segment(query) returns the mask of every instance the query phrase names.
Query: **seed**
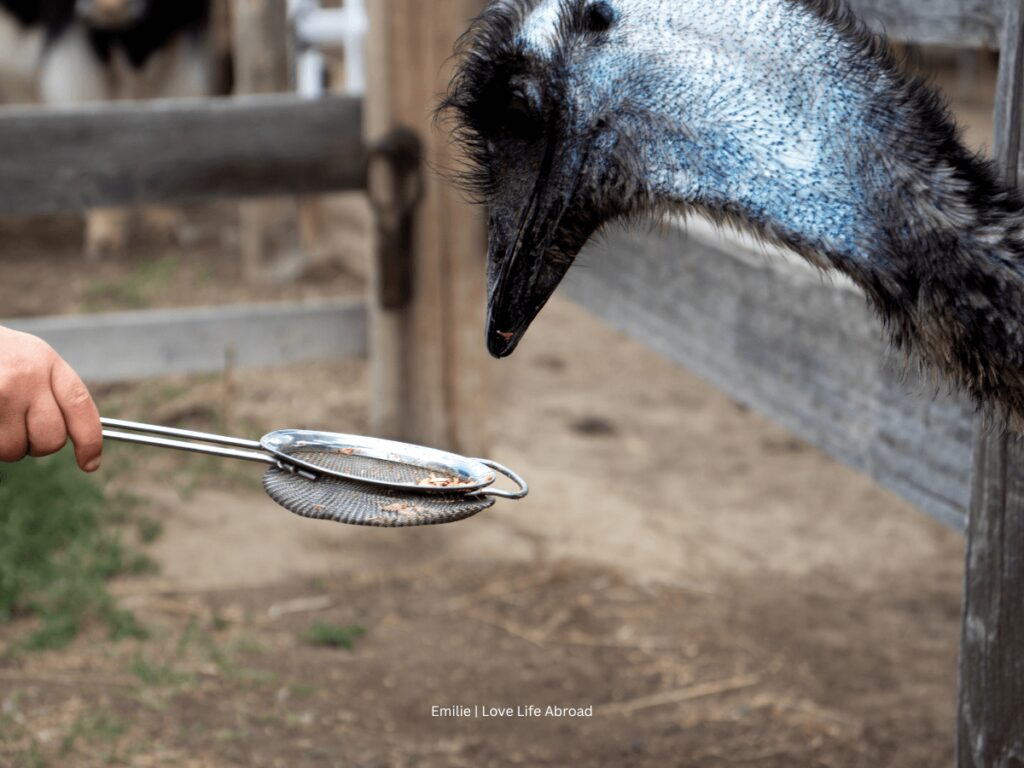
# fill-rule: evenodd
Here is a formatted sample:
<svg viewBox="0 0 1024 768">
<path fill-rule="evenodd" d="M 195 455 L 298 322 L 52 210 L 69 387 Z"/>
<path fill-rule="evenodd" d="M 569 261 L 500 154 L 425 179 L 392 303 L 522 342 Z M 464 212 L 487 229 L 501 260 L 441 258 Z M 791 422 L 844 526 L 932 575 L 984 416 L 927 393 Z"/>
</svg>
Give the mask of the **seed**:
<svg viewBox="0 0 1024 768">
<path fill-rule="evenodd" d="M 460 477 L 445 477 L 432 474 L 429 478 L 425 478 L 417 484 L 421 487 L 433 487 L 437 488 L 460 487 L 471 485 L 472 483 Z"/>
</svg>

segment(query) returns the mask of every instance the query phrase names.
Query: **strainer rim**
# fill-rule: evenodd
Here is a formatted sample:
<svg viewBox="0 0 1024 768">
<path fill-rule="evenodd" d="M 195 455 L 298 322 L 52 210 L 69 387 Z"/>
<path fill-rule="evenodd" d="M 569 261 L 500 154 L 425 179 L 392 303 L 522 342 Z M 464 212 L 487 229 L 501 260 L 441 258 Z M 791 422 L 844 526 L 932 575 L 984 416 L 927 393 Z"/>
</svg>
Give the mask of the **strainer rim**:
<svg viewBox="0 0 1024 768">
<path fill-rule="evenodd" d="M 498 479 L 495 469 L 481 460 L 462 456 L 448 451 L 402 442 L 358 435 L 311 430 L 286 429 L 273 432 L 263 436 L 259 441 L 263 449 L 287 464 L 322 475 L 361 482 L 380 487 L 434 494 L 456 494 L 477 492 L 493 484 Z M 355 455 L 459 476 L 470 481 L 464 485 L 443 487 L 425 486 L 411 483 L 381 480 L 358 474 L 329 469 L 296 457 L 290 451 L 326 447 L 339 450 L 354 449 Z"/>
</svg>

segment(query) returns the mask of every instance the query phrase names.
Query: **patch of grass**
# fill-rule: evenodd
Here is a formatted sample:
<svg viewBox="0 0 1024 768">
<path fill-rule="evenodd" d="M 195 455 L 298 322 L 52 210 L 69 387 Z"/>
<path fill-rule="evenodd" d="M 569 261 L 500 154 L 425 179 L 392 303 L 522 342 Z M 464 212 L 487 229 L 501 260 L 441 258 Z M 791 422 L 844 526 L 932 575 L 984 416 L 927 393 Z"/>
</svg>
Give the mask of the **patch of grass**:
<svg viewBox="0 0 1024 768">
<path fill-rule="evenodd" d="M 101 710 L 93 712 L 88 712 L 78 716 L 61 744 L 60 755 L 65 758 L 74 751 L 77 742 L 83 741 L 89 744 L 110 743 L 116 743 L 128 730 L 128 724 L 123 720 L 111 712 Z"/>
<path fill-rule="evenodd" d="M 257 639 L 250 637 L 241 637 L 234 642 L 233 646 L 233 650 L 238 653 L 253 655 L 260 655 L 266 653 L 266 648 L 264 644 Z"/>
<path fill-rule="evenodd" d="M 131 666 L 132 673 L 146 686 L 160 687 L 174 686 L 186 683 L 191 680 L 191 676 L 178 670 L 172 664 L 161 662 L 152 662 L 140 652 L 134 656 Z"/>
<path fill-rule="evenodd" d="M 131 520 L 138 503 L 133 495 L 116 493 L 118 494 L 112 494 L 107 498 L 106 515 L 106 519 L 109 523 L 117 525 L 125 525 L 131 522 Z"/>
<path fill-rule="evenodd" d="M 28 749 L 22 750 L 15 755 L 14 761 L 14 765 L 20 768 L 47 768 L 48 764 L 39 747 L 38 743 L 33 742 Z"/>
<path fill-rule="evenodd" d="M 314 696 L 318 690 L 317 686 L 304 682 L 298 681 L 300 682 L 292 682 L 288 687 L 291 694 L 298 698 L 308 698 Z"/>
<path fill-rule="evenodd" d="M 195 665 L 198 660 L 214 668 L 227 680 L 242 683 L 251 683 L 262 685 L 273 682 L 277 677 L 271 671 L 241 666 L 234 656 L 240 652 L 238 644 L 219 643 L 213 634 L 203 629 L 198 620 L 193 618 L 189 622 L 176 643 L 174 658 L 177 663 Z M 253 647 L 240 641 L 246 647 Z M 151 674 L 147 677 L 157 677 Z M 261 645 L 258 650 L 263 650 Z"/>
<path fill-rule="evenodd" d="M 15 742 L 24 736 L 25 732 L 24 728 L 12 717 L 8 714 L 0 713 L 0 744 L 6 744 Z"/>
<path fill-rule="evenodd" d="M 274 683 L 279 679 L 277 674 L 270 670 L 248 667 L 243 668 L 239 668 L 230 675 L 230 679 L 242 683 L 247 683 L 259 686 L 266 686 Z"/>
<path fill-rule="evenodd" d="M 106 624 L 112 638 L 143 637 L 143 630 L 131 615 L 119 610 L 105 587 L 108 580 L 138 566 L 136 555 L 126 550 L 105 524 L 105 497 L 96 481 L 78 470 L 69 449 L 52 458 L 26 461 L 0 469 L 0 623 L 21 616 L 38 616 L 40 627 L 13 646 L 20 650 L 45 650 L 65 647 L 77 634 L 86 621 L 95 618 Z"/>
<path fill-rule="evenodd" d="M 137 553 L 132 553 L 128 559 L 123 572 L 130 575 L 145 575 L 159 572 L 159 564 L 151 558 L 143 554 Z"/>
<path fill-rule="evenodd" d="M 175 658 L 181 660 L 185 658 L 189 650 L 196 641 L 200 639 L 201 631 L 198 620 L 193 617 L 183 631 L 177 643 L 175 653 Z"/>
<path fill-rule="evenodd" d="M 148 517 L 142 517 L 136 523 L 136 529 L 139 540 L 146 545 L 154 542 L 162 536 L 164 528 L 163 523 L 158 520 Z"/>
<path fill-rule="evenodd" d="M 180 261 L 175 255 L 159 259 L 140 263 L 128 274 L 112 280 L 99 280 L 88 286 L 85 292 L 85 311 L 142 309 L 150 306 L 169 282 L 177 276 L 181 266 Z"/>
<path fill-rule="evenodd" d="M 249 732 L 243 728 L 238 728 L 234 729 L 222 729 L 217 731 L 214 738 L 219 742 L 238 742 L 247 740 L 250 736 Z"/>
<path fill-rule="evenodd" d="M 194 646 L 201 652 L 205 659 L 227 677 L 233 677 L 237 671 L 235 664 L 228 653 L 212 638 L 210 634 L 202 629 L 197 619 L 192 618 L 179 639 L 176 650 L 176 658 L 181 661 L 188 656 L 190 649 Z"/>
<path fill-rule="evenodd" d="M 211 625 L 214 632 L 221 632 L 227 629 L 231 626 L 231 622 L 227 618 L 223 616 L 219 610 L 214 609 L 212 613 Z"/>
<path fill-rule="evenodd" d="M 313 646 L 337 648 L 352 651 L 355 646 L 355 642 L 367 633 L 361 625 L 350 625 L 344 626 L 321 622 L 315 622 L 301 637 L 302 641 Z"/>
</svg>

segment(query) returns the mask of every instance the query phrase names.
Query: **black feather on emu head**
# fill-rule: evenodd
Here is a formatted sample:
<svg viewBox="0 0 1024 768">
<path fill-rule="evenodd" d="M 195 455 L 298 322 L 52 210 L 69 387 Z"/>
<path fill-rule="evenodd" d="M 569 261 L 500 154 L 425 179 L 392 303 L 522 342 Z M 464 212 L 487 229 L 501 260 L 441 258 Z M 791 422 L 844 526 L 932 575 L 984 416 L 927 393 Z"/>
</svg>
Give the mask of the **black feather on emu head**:
<svg viewBox="0 0 1024 768">
<path fill-rule="evenodd" d="M 490 210 L 488 347 L 494 356 L 509 356 L 562 279 L 582 247 L 602 223 L 624 212 L 621 203 L 633 197 L 624 187 L 636 176 L 625 169 L 634 161 L 602 113 L 581 110 L 567 91 L 572 49 L 560 41 L 598 45 L 617 19 L 609 2 L 567 2 L 558 19 L 558 41 L 542 56 L 532 53 L 519 33 L 534 3 L 524 0 L 493 4 L 475 23 L 463 41 L 463 60 L 441 109 L 456 116 L 455 138 L 469 151 L 470 167 L 461 177 L 464 186 Z"/>
</svg>

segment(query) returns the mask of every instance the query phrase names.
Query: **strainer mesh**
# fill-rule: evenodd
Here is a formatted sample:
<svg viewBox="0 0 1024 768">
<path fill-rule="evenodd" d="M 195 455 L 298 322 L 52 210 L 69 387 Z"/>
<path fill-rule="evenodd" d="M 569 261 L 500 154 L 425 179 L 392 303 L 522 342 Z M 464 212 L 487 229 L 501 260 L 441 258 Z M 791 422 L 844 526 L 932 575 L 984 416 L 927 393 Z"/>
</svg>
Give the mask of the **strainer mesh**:
<svg viewBox="0 0 1024 768">
<path fill-rule="evenodd" d="M 493 497 L 474 494 L 447 493 L 439 494 L 404 492 L 380 488 L 356 481 L 327 477 L 313 481 L 272 466 L 264 475 L 263 484 L 268 495 L 281 506 L 300 516 L 357 525 L 392 528 L 442 524 L 463 520 L 491 507 L 496 502 Z"/>
<path fill-rule="evenodd" d="M 346 452 L 340 449 L 305 446 L 297 450 L 290 451 L 288 455 L 312 465 L 330 471 L 381 482 L 416 486 L 423 481 L 438 477 L 464 483 L 467 479 L 451 473 L 450 468 L 443 469 L 392 461 Z"/>
</svg>

